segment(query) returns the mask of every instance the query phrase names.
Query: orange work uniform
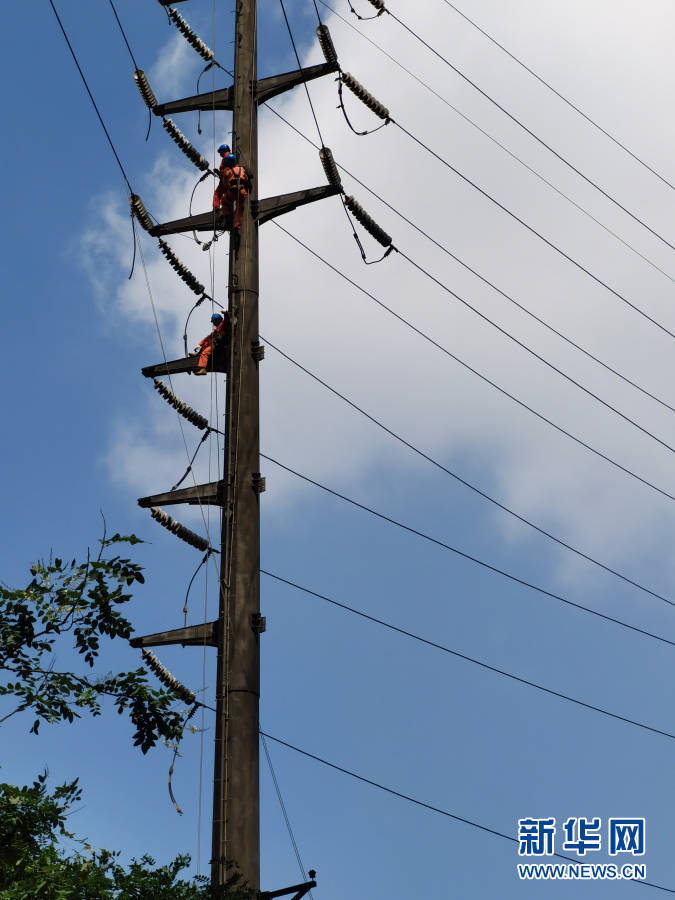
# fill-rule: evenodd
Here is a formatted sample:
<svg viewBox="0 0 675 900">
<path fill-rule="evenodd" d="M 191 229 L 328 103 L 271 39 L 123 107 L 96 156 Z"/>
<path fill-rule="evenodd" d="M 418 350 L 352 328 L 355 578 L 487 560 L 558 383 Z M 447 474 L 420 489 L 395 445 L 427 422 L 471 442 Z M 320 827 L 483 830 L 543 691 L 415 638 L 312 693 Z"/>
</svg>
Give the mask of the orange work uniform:
<svg viewBox="0 0 675 900">
<path fill-rule="evenodd" d="M 216 346 L 223 343 L 226 337 L 226 329 L 228 322 L 229 315 L 225 311 L 223 320 L 214 328 L 212 332 L 200 341 L 199 345 L 202 349 L 199 357 L 198 364 L 198 368 L 207 368 L 209 360 L 213 350 L 214 342 Z"/>
<path fill-rule="evenodd" d="M 245 200 L 248 195 L 248 177 L 243 167 L 239 165 L 231 166 L 225 166 L 221 161 L 220 170 L 220 181 L 214 192 L 213 203 L 213 208 L 222 210 L 223 215 L 233 217 L 232 227 L 237 230 L 240 228 Z"/>
</svg>

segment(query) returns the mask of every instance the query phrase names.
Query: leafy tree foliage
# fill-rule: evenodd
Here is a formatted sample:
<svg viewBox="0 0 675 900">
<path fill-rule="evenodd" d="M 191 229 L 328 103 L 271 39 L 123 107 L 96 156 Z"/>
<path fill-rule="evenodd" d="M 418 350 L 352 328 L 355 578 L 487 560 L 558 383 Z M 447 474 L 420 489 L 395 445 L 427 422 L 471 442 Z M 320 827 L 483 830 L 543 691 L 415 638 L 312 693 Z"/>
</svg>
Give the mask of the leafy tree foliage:
<svg viewBox="0 0 675 900">
<path fill-rule="evenodd" d="M 34 564 L 31 569 L 32 580 L 25 589 L 13 589 L 0 584 L 0 696 L 10 696 L 19 701 L 15 709 L 0 719 L 0 723 L 17 713 L 30 710 L 34 716 L 30 731 L 37 733 L 41 723 L 71 722 L 84 711 L 99 716 L 103 697 L 111 697 L 120 714 L 127 712 L 135 728 L 134 742 L 145 754 L 160 738 L 171 740 L 181 736 L 182 716 L 171 708 L 177 698 L 171 691 L 151 689 L 145 667 L 115 675 L 94 672 L 102 638 L 128 640 L 134 629 L 118 609 L 132 598 L 127 588 L 144 581 L 140 566 L 113 553 L 116 545 L 141 543 L 137 537 L 115 535 L 111 538 L 102 537 L 99 555 L 79 563 L 75 560 L 65 564 L 59 557 Z M 56 670 L 54 660 L 65 657 L 71 647 L 84 663 L 82 672 Z"/>
<path fill-rule="evenodd" d="M 0 585 L 0 696 L 19 704 L 0 718 L 0 723 L 21 712 L 32 713 L 31 732 L 37 734 L 41 723 L 72 722 L 84 712 L 100 716 L 102 700 L 109 697 L 120 714 L 128 714 L 135 729 L 134 742 L 145 753 L 161 739 L 172 746 L 181 738 L 186 719 L 172 707 L 177 696 L 170 691 L 150 688 L 145 667 L 115 675 L 95 671 L 103 640 L 129 639 L 134 629 L 119 609 L 132 598 L 129 588 L 144 581 L 140 566 L 114 553 L 117 545 L 141 543 L 137 536 L 103 536 L 97 558 L 66 563 L 58 557 L 32 565 L 30 582 L 24 590 Z M 45 772 L 29 786 L 18 787 L 0 782 L 0 900 L 222 900 L 250 900 L 255 895 L 235 872 L 224 887 L 212 890 L 205 876 L 184 880 L 179 875 L 189 866 L 190 856 L 180 855 L 167 865 L 159 866 L 146 854 L 123 866 L 116 852 L 95 849 L 69 832 L 66 826 L 69 810 L 82 798 L 77 779 L 49 791 Z M 56 670 L 56 660 L 73 657 L 81 663 L 79 672 Z"/>
</svg>

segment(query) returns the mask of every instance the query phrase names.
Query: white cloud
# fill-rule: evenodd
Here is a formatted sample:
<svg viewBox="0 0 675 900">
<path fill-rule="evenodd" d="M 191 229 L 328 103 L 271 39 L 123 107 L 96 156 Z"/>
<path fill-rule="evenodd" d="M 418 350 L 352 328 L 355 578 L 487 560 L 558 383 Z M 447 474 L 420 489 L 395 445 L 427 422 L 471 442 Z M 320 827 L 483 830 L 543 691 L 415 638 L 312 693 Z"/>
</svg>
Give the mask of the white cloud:
<svg viewBox="0 0 675 900">
<path fill-rule="evenodd" d="M 261 331 L 269 339 L 421 449 L 476 481 L 518 511 L 610 562 L 644 559 L 669 548 L 670 503 L 555 433 L 419 338 L 323 266 L 270 223 L 261 227 Z M 668 397 L 674 374 L 670 340 L 543 245 L 418 147 L 394 123 L 370 138 L 354 138 L 337 112 L 335 83 L 329 78 L 309 84 L 325 140 L 341 163 L 445 245 L 546 320 L 658 394 Z M 669 453 L 527 356 L 395 254 L 378 266 L 363 267 L 338 199 L 331 199 L 280 218 L 279 222 L 415 325 L 528 404 L 649 480 L 675 492 Z M 413 132 L 470 177 L 657 319 L 673 324 L 670 284 L 521 168 L 342 25 L 327 18 L 344 65 Z M 330 485 L 366 489 L 369 472 L 386 467 L 404 478 L 409 466 L 396 445 L 270 350 L 261 368 L 262 450 Z M 638 170 L 503 59 L 450 21 L 437 3 L 421 2 L 415 8 L 415 25 L 434 44 L 518 113 L 624 202 L 667 231 L 660 190 Z M 604 121 L 620 124 L 628 144 L 641 147 L 650 159 L 660 159 L 660 142 L 672 146 L 673 125 L 642 105 L 643 90 L 632 89 L 630 63 L 616 48 L 632 46 L 632 24 L 626 10 L 613 43 L 579 42 L 573 7 L 552 28 L 550 13 L 524 19 L 533 9 L 522 1 L 523 17 L 512 20 L 497 3 L 490 13 L 516 48 L 515 20 L 531 29 L 531 55 L 547 78 L 584 102 Z M 524 342 L 665 439 L 675 444 L 675 426 L 669 414 L 560 342 L 458 266 L 345 175 L 345 186 L 393 237 L 395 244 Z M 666 266 L 671 262 L 657 243 L 524 137 L 385 16 L 377 22 L 376 40 L 605 221 Z M 113 478 L 132 489 L 167 489 L 186 460 L 182 443 L 166 454 L 166 432 L 175 414 L 168 409 L 114 430 L 108 461 Z M 105 230 L 89 229 L 83 239 L 98 285 L 113 286 L 119 315 L 155 327 L 142 272 L 125 282 L 129 223 L 120 207 L 103 202 Z M 262 196 L 324 183 L 317 152 L 264 109 L 260 117 L 260 192 Z M 144 237 L 148 274 L 168 357 L 181 355 L 184 318 L 194 298 Z M 158 219 L 184 216 L 198 174 L 170 147 L 148 174 L 144 199 Z M 226 235 L 206 254 L 187 237 L 169 240 L 182 261 L 225 303 L 227 274 Z M 166 95 L 185 81 L 187 60 L 180 41 L 170 41 L 152 73 Z M 272 104 L 316 141 L 304 92 L 300 88 Z M 299 484 L 271 467 L 265 504 L 269 511 L 292 502 Z M 212 380 L 179 377 L 173 389 L 201 412 L 212 402 Z M 209 330 L 207 303 L 191 318 L 189 345 Z M 347 94 L 350 115 L 360 128 L 377 124 L 368 110 Z M 495 520 L 506 541 L 528 533 L 495 512 Z M 217 135 L 205 135 L 198 148 L 207 155 L 229 126 L 221 113 Z M 597 72 L 610 73 L 621 89 L 591 90 Z M 210 208 L 209 179 L 198 188 L 192 210 Z M 604 2 L 582 14 L 606 23 L 610 5 Z M 148 352 L 148 363 L 162 359 L 157 346 Z M 369 257 L 380 250 L 365 236 Z"/>
</svg>

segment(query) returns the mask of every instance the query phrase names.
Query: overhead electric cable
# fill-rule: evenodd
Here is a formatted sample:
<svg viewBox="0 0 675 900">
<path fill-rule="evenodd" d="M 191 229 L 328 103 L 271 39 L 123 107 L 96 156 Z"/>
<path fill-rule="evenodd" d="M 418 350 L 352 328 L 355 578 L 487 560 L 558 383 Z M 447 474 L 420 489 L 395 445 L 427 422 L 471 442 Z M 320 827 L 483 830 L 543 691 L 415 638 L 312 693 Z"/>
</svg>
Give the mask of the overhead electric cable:
<svg viewBox="0 0 675 900">
<path fill-rule="evenodd" d="M 459 556 L 509 580 L 549 597 L 559 600 L 563 599 L 558 595 L 546 589 L 525 580 L 499 567 L 471 555 L 441 540 L 403 523 L 316 481 L 308 476 L 304 475 L 270 456 L 260 453 L 261 457 L 276 465 L 283 470 L 337 498 L 392 525 Z M 653 595 L 670 606 L 675 607 L 675 602 L 661 595 Z"/>
<path fill-rule="evenodd" d="M 392 437 L 422 458 L 472 491 L 521 522 L 564 548 L 632 586 L 659 599 L 665 599 L 663 596 L 580 550 L 519 514 L 466 480 L 402 437 L 319 377 L 261 335 L 261 340 L 284 358 Z"/>
<path fill-rule="evenodd" d="M 288 18 L 283 0 L 279 0 L 286 25 L 298 66 L 302 73 L 303 69 Z M 319 125 L 306 80 L 303 80 L 303 83 L 308 101 L 317 130 L 318 135 L 322 146 L 324 145 L 323 139 Z"/>
<path fill-rule="evenodd" d="M 492 104 L 565 165 L 635 221 L 672 250 L 675 250 L 675 245 L 671 243 L 642 219 L 628 209 L 579 169 L 570 162 L 485 91 L 420 36 L 397 16 L 388 9 L 385 11 L 409 33 L 435 55 Z"/>
<path fill-rule="evenodd" d="M 319 0 L 328 10 L 361 38 L 370 44 L 389 59 L 399 68 L 412 78 L 453 111 L 457 115 L 497 146 L 518 163 L 592 221 L 603 229 L 633 253 L 672 282 L 675 283 L 675 278 L 604 223 L 560 189 L 506 146 L 445 98 L 426 82 L 405 66 L 391 54 L 353 25 L 324 0 Z"/>
<path fill-rule="evenodd" d="M 610 286 L 534 228 L 503 204 L 474 182 L 430 147 L 392 118 L 391 122 L 431 155 L 456 174 L 477 191 L 533 234 L 583 272 L 605 288 L 635 311 L 671 337 L 675 338 L 675 334 L 662 324 Z"/>
<path fill-rule="evenodd" d="M 136 62 L 135 58 L 126 34 L 118 15 L 113 0 L 109 0 L 110 5 L 115 18 L 131 59 L 134 66 L 134 70 L 138 72 L 139 68 Z"/>
<path fill-rule="evenodd" d="M 303 588 L 275 575 L 269 575 L 277 580 L 326 601 L 334 606 L 401 635 L 489 671 L 535 689 L 542 692 L 622 722 L 670 739 L 675 741 L 675 734 L 654 727 L 615 713 L 546 687 L 540 684 L 521 677 L 452 649 L 356 609 L 310 590 Z"/>
<path fill-rule="evenodd" d="M 289 836 L 300 871 L 302 878 L 306 877 L 306 873 L 286 808 L 272 761 L 267 744 L 266 736 L 260 731 L 260 736 L 270 772 L 283 816 Z M 308 897 L 314 898 L 310 889 Z"/>
<path fill-rule="evenodd" d="M 631 157 L 655 176 L 664 184 L 675 191 L 675 186 L 667 179 L 615 137 L 555 88 L 497 40 L 461 10 L 448 0 L 442 1 L 476 29 L 526 71 L 558 97 L 562 101 L 598 130 L 616 145 L 622 149 Z"/>
<path fill-rule="evenodd" d="M 625 414 L 558 367 L 549 361 L 487 316 L 458 294 L 400 249 L 395 247 L 396 251 L 416 269 L 478 316 L 497 330 L 503 335 L 549 368 L 574 385 L 580 390 L 608 409 L 671 452 L 675 453 L 675 448 Z"/>
<path fill-rule="evenodd" d="M 59 15 L 54 4 L 53 0 L 48 0 L 53 11 L 69 50 L 99 121 L 107 139 L 116 161 L 119 167 L 130 195 L 133 193 L 130 183 L 113 142 L 94 98 L 88 84 Z"/>
<path fill-rule="evenodd" d="M 339 168 L 420 234 L 454 260 L 530 317 L 546 328 L 589 358 L 637 390 L 671 411 L 675 412 L 675 407 L 668 403 L 626 376 L 559 331 L 501 289 L 451 251 L 444 245 L 417 225 L 341 164 L 335 163 Z M 265 104 L 270 111 L 307 142 L 316 149 L 320 149 L 315 143 L 269 104 Z M 599 282 L 611 292 L 616 293 L 603 282 Z M 625 299 L 619 294 L 619 299 Z M 594 275 L 590 276 L 596 280 Z"/>
<path fill-rule="evenodd" d="M 628 630 L 675 648 L 675 641 L 669 639 L 661 635 L 655 634 L 639 627 L 628 623 L 594 609 L 575 602 L 565 598 L 557 598 L 567 605 L 619 626 Z M 336 602 L 325 596 L 317 593 L 290 580 L 261 568 L 261 573 L 267 576 L 284 583 L 300 591 L 302 591 L 332 603 Z"/>
<path fill-rule="evenodd" d="M 415 798 L 340 766 L 262 731 L 261 732 L 266 738 L 297 753 L 315 761 L 332 769 L 415 805 L 465 824 L 489 834 L 499 837 L 515 844 L 520 843 L 517 838 L 500 831 L 476 822 Z M 675 894 L 675 890 L 655 883 L 633 878 L 629 880 L 636 884 L 653 888 Z M 578 858 L 568 856 L 558 853 L 553 853 L 555 857 L 578 863 Z"/>
<path fill-rule="evenodd" d="M 301 246 L 317 259 L 399 321 L 437 349 L 520 406 L 559 432 L 626 474 L 670 500 L 675 500 L 675 496 L 624 466 L 543 415 L 470 365 L 388 306 L 321 256 L 315 251 L 277 222 L 275 222 L 276 227 Z"/>
</svg>

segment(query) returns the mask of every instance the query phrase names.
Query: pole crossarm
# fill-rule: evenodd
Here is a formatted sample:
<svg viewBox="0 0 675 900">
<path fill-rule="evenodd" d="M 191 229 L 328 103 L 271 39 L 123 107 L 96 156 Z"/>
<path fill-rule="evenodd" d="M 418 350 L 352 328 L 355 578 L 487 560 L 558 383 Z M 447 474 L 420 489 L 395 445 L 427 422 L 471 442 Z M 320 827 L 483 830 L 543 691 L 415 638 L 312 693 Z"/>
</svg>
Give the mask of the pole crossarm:
<svg viewBox="0 0 675 900">
<path fill-rule="evenodd" d="M 256 85 L 255 100 L 260 104 L 298 85 L 340 70 L 337 63 L 326 63 L 319 64 L 258 80 Z"/>
<path fill-rule="evenodd" d="M 189 626 L 130 639 L 130 645 L 135 648 L 180 644 L 184 646 L 218 646 L 219 626 L 218 620 L 193 626 Z"/>
<path fill-rule="evenodd" d="M 280 215 L 293 211 L 300 206 L 337 195 L 341 193 L 341 187 L 332 185 L 331 184 L 266 198 L 252 203 L 251 207 L 253 217 L 259 225 Z M 212 212 L 198 214 L 160 224 L 150 229 L 149 233 L 155 237 L 171 234 L 182 233 L 193 231 L 214 231 L 214 222 L 216 228 L 225 227 L 230 222 L 223 218 L 216 219 Z M 188 371 L 188 369 L 173 369 L 170 371 Z M 147 374 L 145 368 L 142 374 Z"/>
<path fill-rule="evenodd" d="M 341 188 L 333 185 L 325 185 L 263 199 L 253 205 L 253 215 L 257 222 L 261 224 L 278 216 L 294 210 L 300 206 L 330 197 L 341 193 Z"/>
<path fill-rule="evenodd" d="M 291 900 L 299 900 L 313 888 L 317 886 L 316 880 L 314 880 L 282 889 L 274 891 L 265 891 L 259 893 L 259 900 L 272 900 L 276 898 L 289 895 L 295 892 L 295 896 Z"/>
<path fill-rule="evenodd" d="M 172 375 L 183 373 L 191 373 L 199 368 L 199 355 L 195 355 L 144 367 L 140 370 L 144 376 L 150 378 L 158 378 L 163 376 Z M 227 357 L 225 353 L 213 353 L 208 362 L 208 370 L 225 373 L 227 372 Z"/>
<path fill-rule="evenodd" d="M 152 495 L 138 499 L 139 506 L 145 508 L 183 503 L 194 505 L 202 504 L 209 505 L 224 505 L 225 497 L 225 481 L 219 481 Z"/>
<path fill-rule="evenodd" d="M 260 104 L 298 85 L 340 70 L 337 63 L 323 63 L 317 65 L 295 70 L 258 80 L 255 89 L 255 101 Z M 163 116 L 183 112 L 198 111 L 233 110 L 234 94 L 233 86 L 219 90 L 190 96 L 180 99 L 158 104 L 151 109 L 156 116 Z"/>
</svg>

